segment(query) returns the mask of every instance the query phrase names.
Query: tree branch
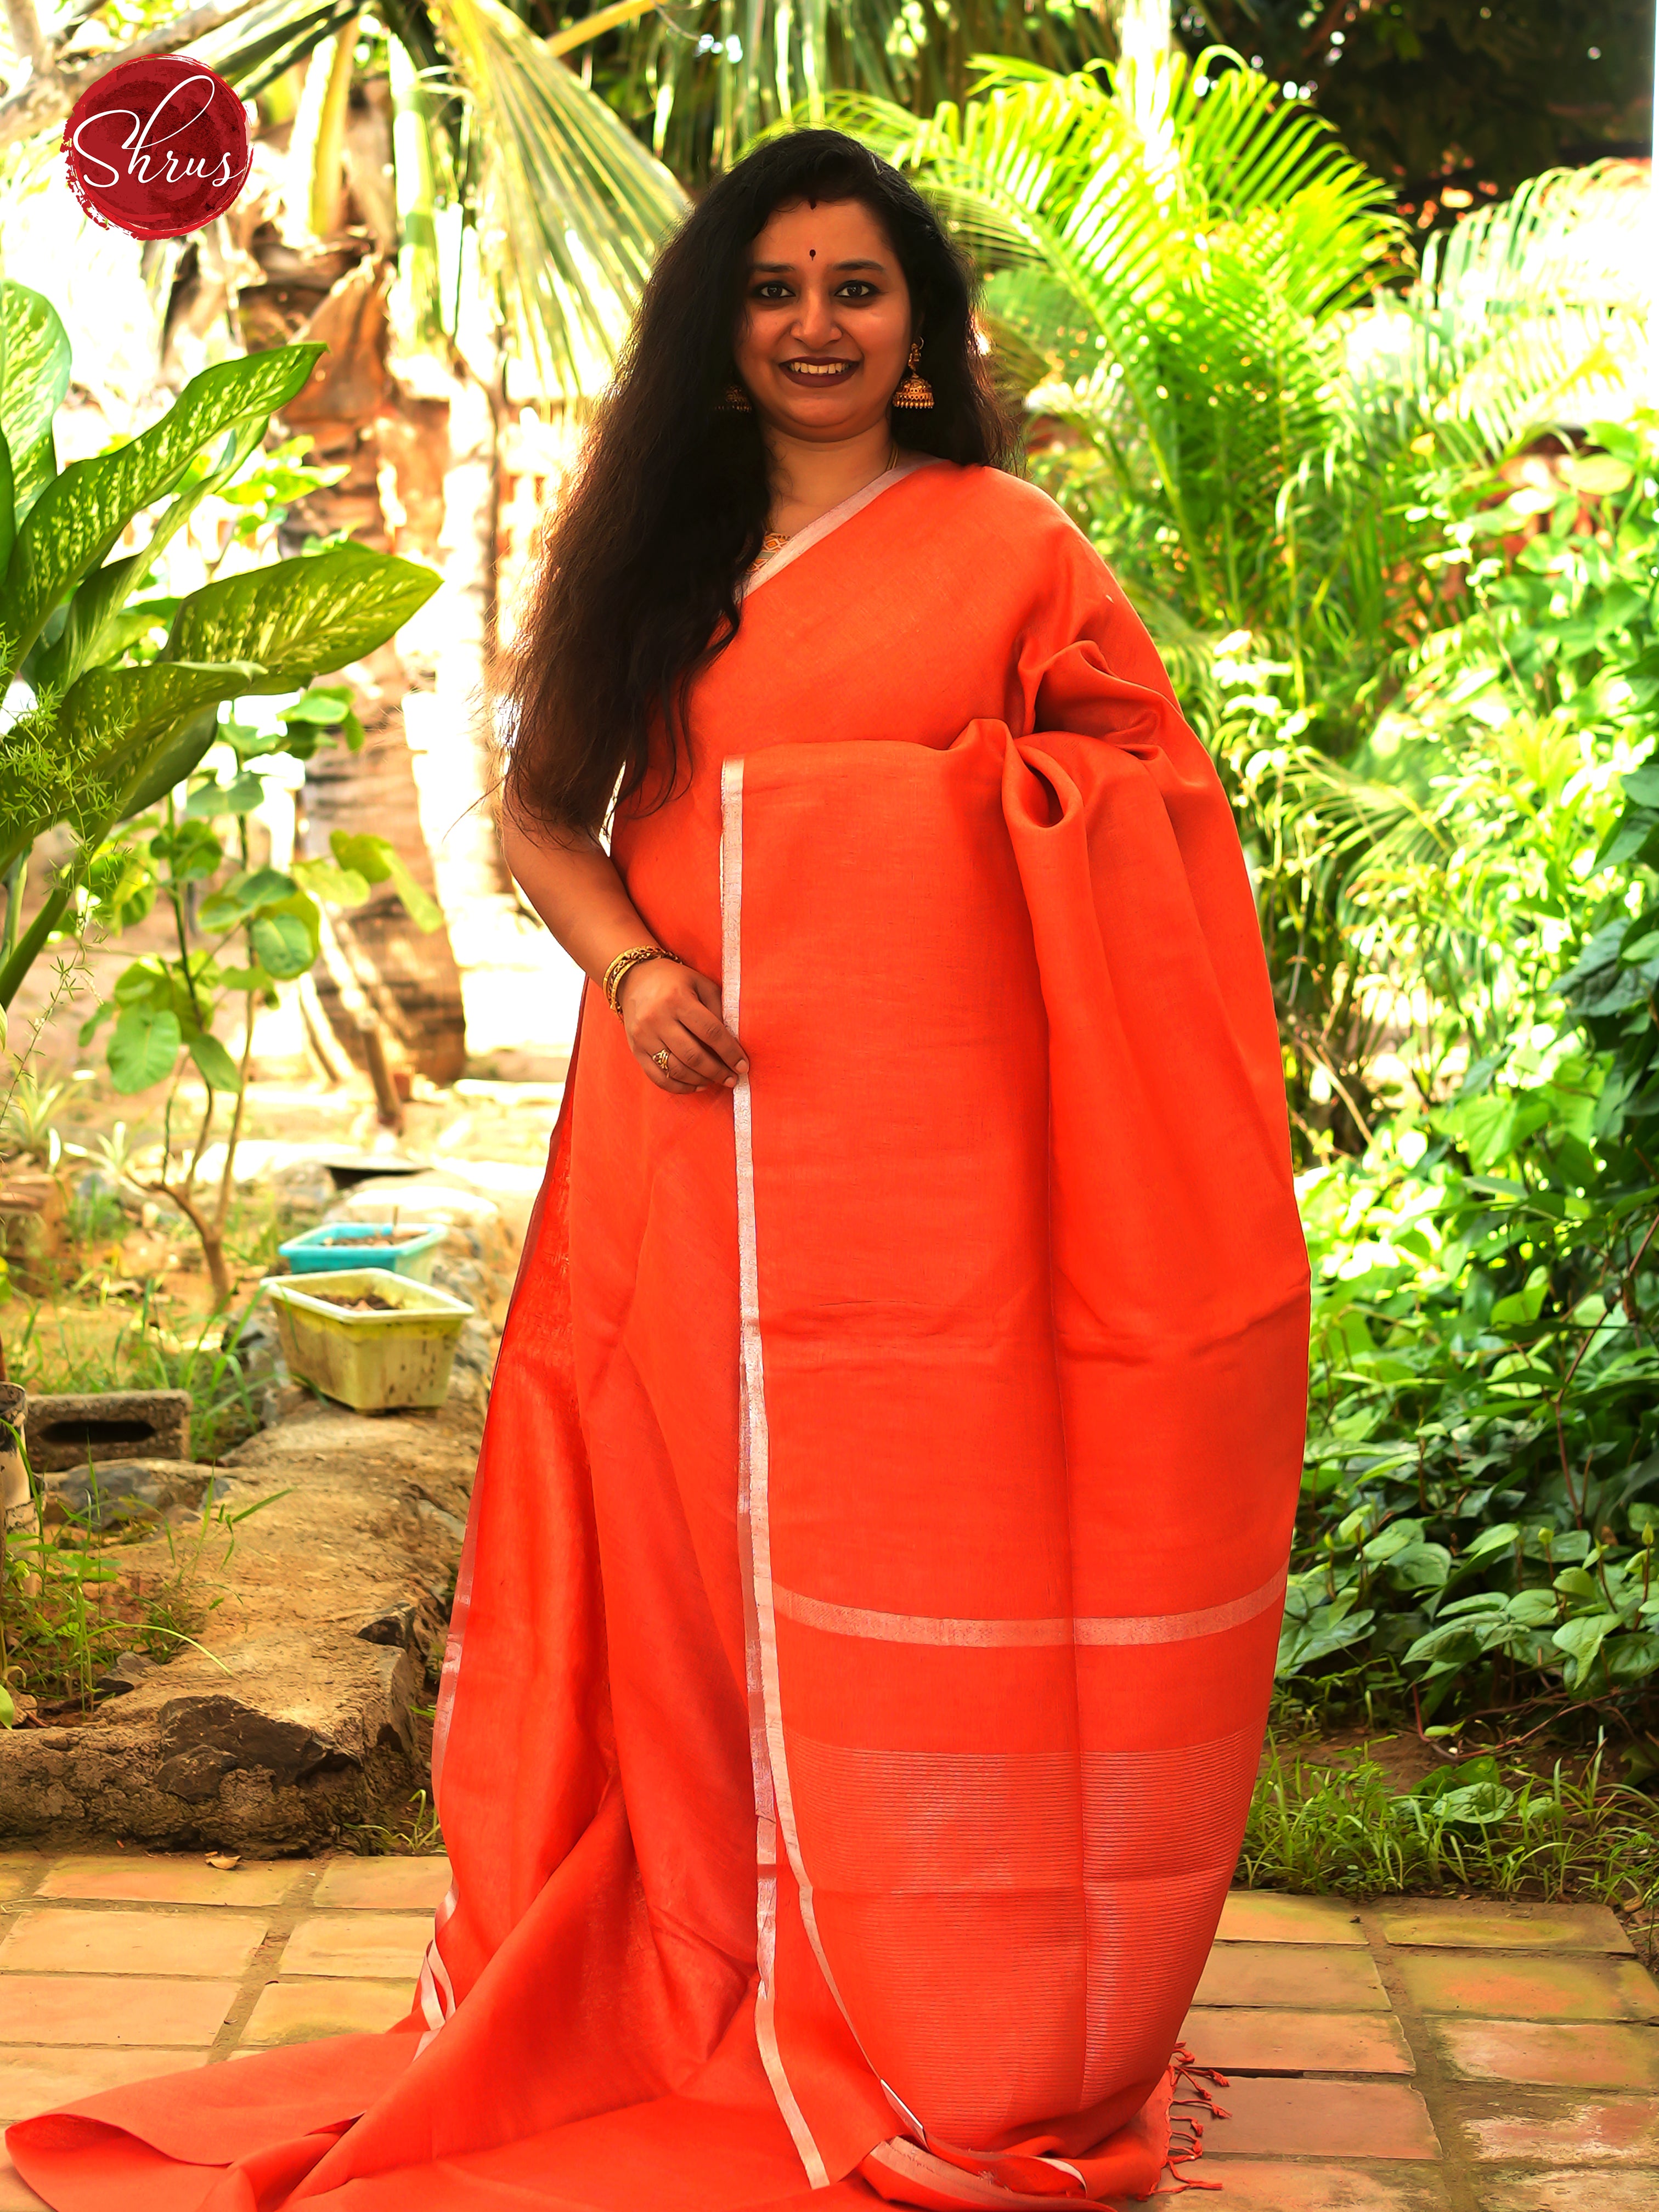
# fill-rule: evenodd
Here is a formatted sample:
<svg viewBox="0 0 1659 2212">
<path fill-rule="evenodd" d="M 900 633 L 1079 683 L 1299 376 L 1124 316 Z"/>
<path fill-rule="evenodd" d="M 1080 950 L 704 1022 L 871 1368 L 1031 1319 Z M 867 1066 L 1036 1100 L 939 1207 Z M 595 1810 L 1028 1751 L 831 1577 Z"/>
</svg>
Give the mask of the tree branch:
<svg viewBox="0 0 1659 2212">
<path fill-rule="evenodd" d="M 118 50 L 91 58 L 77 68 L 58 70 L 52 48 L 47 48 L 44 74 L 39 63 L 25 86 L 0 102 L 0 150 L 57 127 L 66 118 L 82 91 L 121 63 L 143 55 L 176 53 L 192 42 L 250 12 L 261 0 L 208 0 Z M 32 0 L 5 0 L 15 27 L 20 8 L 33 15 Z"/>
<path fill-rule="evenodd" d="M 6 0 L 6 9 L 13 52 L 21 59 L 28 58 L 35 77 L 51 74 L 53 65 L 52 48 L 42 30 L 33 0 Z"/>
</svg>

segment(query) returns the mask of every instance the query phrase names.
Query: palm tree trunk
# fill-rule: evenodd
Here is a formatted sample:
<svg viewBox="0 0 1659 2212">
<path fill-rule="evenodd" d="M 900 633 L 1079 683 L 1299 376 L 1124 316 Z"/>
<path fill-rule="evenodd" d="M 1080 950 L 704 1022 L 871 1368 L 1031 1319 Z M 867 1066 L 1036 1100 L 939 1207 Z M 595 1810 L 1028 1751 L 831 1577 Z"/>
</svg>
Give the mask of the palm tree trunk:
<svg viewBox="0 0 1659 2212">
<path fill-rule="evenodd" d="M 447 924 L 428 934 L 419 933 L 388 884 L 377 888 L 365 905 L 332 916 L 332 933 L 313 975 L 334 1039 L 360 1068 L 369 1068 L 359 1022 L 362 1011 L 373 1015 L 392 1045 L 394 1060 L 442 1085 L 466 1071 L 466 1034 L 461 980 Z M 402 856 L 422 888 L 436 897 L 438 885 L 421 817 L 420 799 L 402 713 L 408 678 L 394 649 L 386 646 L 360 672 L 360 714 L 367 733 L 360 752 L 327 748 L 307 764 L 300 842 L 308 854 L 326 855 L 333 830 L 386 837 Z M 370 677 L 372 694 L 361 683 L 362 673 Z"/>
<path fill-rule="evenodd" d="M 344 467 L 343 478 L 295 505 L 284 526 L 295 550 L 306 537 L 350 526 L 355 541 L 384 551 L 392 543 L 380 487 L 384 465 L 378 426 L 383 414 L 395 413 L 396 396 L 387 368 L 386 287 L 390 265 L 365 260 L 337 283 L 305 326 L 307 335 L 324 339 L 331 348 L 313 382 L 283 414 L 288 426 L 309 432 L 318 459 Z M 459 975 L 447 926 L 428 934 L 419 932 L 388 886 L 381 886 L 365 906 L 337 918 L 334 935 L 339 958 L 325 957 L 315 972 L 319 1000 L 338 1044 L 359 1066 L 366 1066 L 358 1022 L 349 1017 L 348 1000 L 360 994 L 394 1046 L 394 1057 L 441 1085 L 465 1073 L 465 1023 Z M 326 854 L 333 830 L 380 835 L 392 841 L 422 887 L 436 895 L 437 884 L 422 823 L 419 794 L 401 712 L 410 674 L 390 645 L 365 664 L 357 708 L 367 737 L 358 754 L 327 748 L 308 764 L 302 799 L 301 847 L 308 854 Z"/>
<path fill-rule="evenodd" d="M 432 689 L 412 693 L 407 703 L 409 736 L 441 902 L 447 913 L 468 915 L 495 903 L 516 912 L 516 901 L 502 858 L 491 799 L 495 775 L 478 704 L 484 672 L 495 645 L 500 488 L 496 399 L 472 377 L 455 387 L 449 410 L 449 448 L 443 481 L 443 585 L 428 605 L 421 626 Z"/>
</svg>

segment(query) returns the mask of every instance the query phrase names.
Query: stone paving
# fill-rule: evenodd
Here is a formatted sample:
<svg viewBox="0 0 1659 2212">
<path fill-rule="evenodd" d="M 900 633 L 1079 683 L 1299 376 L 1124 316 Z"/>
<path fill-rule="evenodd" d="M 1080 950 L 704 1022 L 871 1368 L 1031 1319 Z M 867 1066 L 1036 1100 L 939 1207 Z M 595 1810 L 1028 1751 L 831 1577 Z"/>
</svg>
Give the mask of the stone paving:
<svg viewBox="0 0 1659 2212">
<path fill-rule="evenodd" d="M 1613 1914 L 1600 1907 L 1395 1900 L 1358 1909 L 1340 1901 L 1235 1893 L 1186 2027 L 1195 2056 L 1230 2076 L 1194 2178 L 1223 2184 L 1223 2212 L 1659 2212 L 1659 1994 Z M 448 1867 L 441 1859 L 331 1857 L 211 1869 L 200 1859 L 133 1851 L 88 1856 L 0 1853 L 0 2124 L 131 2079 L 341 2031 L 380 2029 L 402 2016 Z M 0 2212 L 40 2206 L 0 2154 Z"/>
</svg>

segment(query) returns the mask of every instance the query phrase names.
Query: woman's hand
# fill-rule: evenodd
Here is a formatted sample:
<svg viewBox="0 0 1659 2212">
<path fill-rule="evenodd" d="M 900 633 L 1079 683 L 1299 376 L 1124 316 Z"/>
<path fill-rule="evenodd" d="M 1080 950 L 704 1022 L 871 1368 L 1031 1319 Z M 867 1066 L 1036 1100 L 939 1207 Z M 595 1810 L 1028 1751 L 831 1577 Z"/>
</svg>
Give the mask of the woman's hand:
<svg viewBox="0 0 1659 2212">
<path fill-rule="evenodd" d="M 548 927 L 574 963 L 597 981 L 621 951 L 655 943 L 609 854 L 590 835 L 528 829 L 508 807 L 502 815 L 501 831 L 504 854 L 514 877 Z M 667 958 L 636 962 L 622 977 L 616 997 L 629 1043 L 647 1079 L 672 1094 L 689 1093 L 713 1087 L 733 1088 L 749 1065 L 741 1048 L 720 1020 L 720 991 L 715 981 Z M 666 1069 L 654 1063 L 653 1055 L 666 1050 Z"/>
<path fill-rule="evenodd" d="M 735 1088 L 738 1078 L 748 1071 L 747 1055 L 720 1018 L 720 987 L 711 979 L 668 959 L 637 963 L 622 979 L 617 999 L 628 1042 L 644 1074 L 660 1090 L 684 1095 L 711 1087 Z M 670 1056 L 666 1071 L 653 1057 L 665 1048 Z"/>
</svg>

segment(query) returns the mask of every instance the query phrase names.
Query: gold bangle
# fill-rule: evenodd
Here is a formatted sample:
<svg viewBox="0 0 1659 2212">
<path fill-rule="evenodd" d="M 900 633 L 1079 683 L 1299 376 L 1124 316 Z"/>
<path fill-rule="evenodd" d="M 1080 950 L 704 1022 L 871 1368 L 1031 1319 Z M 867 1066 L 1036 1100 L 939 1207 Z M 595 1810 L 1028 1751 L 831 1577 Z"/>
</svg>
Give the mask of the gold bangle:
<svg viewBox="0 0 1659 2212">
<path fill-rule="evenodd" d="M 653 959 L 664 958 L 684 965 L 679 956 L 659 945 L 644 945 L 628 949 L 616 957 L 605 972 L 602 985 L 604 994 L 613 1014 L 621 1018 L 618 994 L 621 984 L 629 972 L 635 966 Z"/>
</svg>

